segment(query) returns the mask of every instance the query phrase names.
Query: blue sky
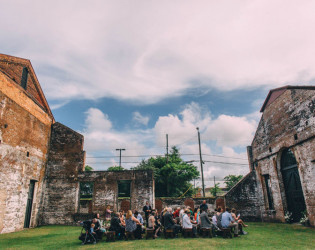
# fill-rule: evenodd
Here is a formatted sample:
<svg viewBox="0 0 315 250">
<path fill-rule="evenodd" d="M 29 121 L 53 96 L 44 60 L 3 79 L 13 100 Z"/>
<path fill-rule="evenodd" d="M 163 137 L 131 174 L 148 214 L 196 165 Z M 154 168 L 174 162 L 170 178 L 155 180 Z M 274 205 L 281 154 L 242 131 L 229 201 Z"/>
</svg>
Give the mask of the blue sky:
<svg viewBox="0 0 315 250">
<path fill-rule="evenodd" d="M 251 143 L 260 118 L 259 111 L 270 89 L 286 85 L 303 85 L 314 84 L 315 74 L 315 57 L 308 56 L 314 54 L 315 34 L 314 1 L 257 1 L 229 0 L 215 1 L 203 0 L 193 1 L 183 0 L 179 1 L 135 0 L 92 1 L 70 0 L 40 1 L 0 0 L 0 47 L 2 53 L 30 59 L 56 120 L 83 134 L 85 138 L 86 162 L 99 171 L 118 164 L 116 148 L 127 148 L 122 156 L 131 156 L 163 154 L 165 150 L 165 134 L 169 134 L 169 144 L 178 146 L 185 160 L 198 160 L 198 144 L 196 127 L 200 128 L 205 165 L 206 184 L 211 186 L 213 175 L 219 180 L 229 174 L 244 174 L 248 173 L 246 146 Z M 143 157 L 124 157 L 123 162 L 139 162 Z M 126 168 L 134 167 L 137 163 L 123 163 Z M 107 158 L 92 158 L 105 155 Z M 217 161 L 236 164 L 224 164 Z"/>
</svg>

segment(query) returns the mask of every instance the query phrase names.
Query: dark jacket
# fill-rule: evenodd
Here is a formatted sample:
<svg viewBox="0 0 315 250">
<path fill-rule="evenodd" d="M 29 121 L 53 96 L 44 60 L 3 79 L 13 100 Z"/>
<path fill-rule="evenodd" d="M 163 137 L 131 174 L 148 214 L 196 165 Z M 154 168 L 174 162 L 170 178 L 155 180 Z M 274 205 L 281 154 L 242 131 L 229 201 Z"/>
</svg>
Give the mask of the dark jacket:
<svg viewBox="0 0 315 250">
<path fill-rule="evenodd" d="M 172 214 L 168 212 L 166 212 L 164 216 L 164 225 L 165 229 L 173 228 L 173 226 L 175 223 L 173 219 Z"/>
<path fill-rule="evenodd" d="M 201 204 L 200 207 L 201 212 L 202 210 L 206 210 L 207 212 L 208 208 L 207 204 Z"/>
<path fill-rule="evenodd" d="M 152 210 L 152 209 L 150 205 L 149 206 L 145 205 L 143 208 L 143 212 L 145 213 L 145 217 L 148 217 L 150 213 L 151 212 L 147 212 L 147 210 L 153 211 Z"/>
<path fill-rule="evenodd" d="M 203 212 L 200 214 L 201 228 L 211 228 L 211 223 L 207 213 L 205 212 Z"/>
</svg>

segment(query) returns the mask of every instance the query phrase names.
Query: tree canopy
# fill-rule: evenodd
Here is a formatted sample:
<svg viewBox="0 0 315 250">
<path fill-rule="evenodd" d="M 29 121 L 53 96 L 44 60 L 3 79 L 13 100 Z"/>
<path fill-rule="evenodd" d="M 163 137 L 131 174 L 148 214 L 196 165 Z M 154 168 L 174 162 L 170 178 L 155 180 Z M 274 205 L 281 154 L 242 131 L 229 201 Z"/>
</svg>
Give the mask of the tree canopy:
<svg viewBox="0 0 315 250">
<path fill-rule="evenodd" d="M 85 171 L 89 172 L 94 170 L 91 166 L 87 165 L 85 167 Z"/>
<path fill-rule="evenodd" d="M 225 182 L 224 182 L 226 185 L 229 191 L 239 180 L 241 180 L 243 177 L 243 175 L 229 175 L 224 177 Z"/>
<path fill-rule="evenodd" d="M 155 179 L 155 195 L 158 197 L 176 197 L 182 195 L 191 186 L 190 182 L 194 179 L 199 177 L 199 172 L 194 164 L 186 163 L 180 156 L 179 151 L 176 147 L 172 147 L 171 151 L 168 157 L 166 155 L 162 157 L 152 157 L 147 160 L 143 160 L 138 166 L 133 169 L 138 170 L 146 170 L 150 169 L 153 170 Z M 189 189 L 185 196 L 190 196 L 194 189 Z"/>
<path fill-rule="evenodd" d="M 106 170 L 109 171 L 124 171 L 125 169 L 123 167 L 119 166 L 114 166 L 110 167 Z"/>
</svg>

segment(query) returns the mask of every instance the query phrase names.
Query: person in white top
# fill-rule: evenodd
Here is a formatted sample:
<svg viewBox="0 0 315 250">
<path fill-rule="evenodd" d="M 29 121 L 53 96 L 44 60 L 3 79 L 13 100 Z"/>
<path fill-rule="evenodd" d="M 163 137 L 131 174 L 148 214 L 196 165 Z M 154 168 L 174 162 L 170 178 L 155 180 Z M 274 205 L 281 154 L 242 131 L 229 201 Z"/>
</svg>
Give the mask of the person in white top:
<svg viewBox="0 0 315 250">
<path fill-rule="evenodd" d="M 187 209 L 184 214 L 183 217 L 183 221 L 182 225 L 183 229 L 192 229 L 194 237 L 195 236 L 196 236 L 197 231 L 195 226 L 193 224 L 190 218 L 191 214 L 190 210 Z"/>
<path fill-rule="evenodd" d="M 180 220 L 180 224 L 183 225 L 183 216 L 185 212 L 185 207 L 184 205 L 180 211 L 179 216 Z"/>
</svg>

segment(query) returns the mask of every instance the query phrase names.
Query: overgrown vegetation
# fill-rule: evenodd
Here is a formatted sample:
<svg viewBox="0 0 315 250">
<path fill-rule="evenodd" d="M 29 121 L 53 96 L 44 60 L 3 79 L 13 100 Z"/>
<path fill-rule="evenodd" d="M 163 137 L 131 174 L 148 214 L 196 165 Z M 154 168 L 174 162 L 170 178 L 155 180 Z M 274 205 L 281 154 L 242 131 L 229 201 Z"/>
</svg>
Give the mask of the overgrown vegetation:
<svg viewBox="0 0 315 250">
<path fill-rule="evenodd" d="M 225 180 L 224 183 L 225 183 L 228 190 L 229 190 L 238 182 L 243 178 L 243 175 L 227 175 L 229 176 L 225 176 L 224 179 Z"/>
<path fill-rule="evenodd" d="M 172 147 L 170 154 L 162 157 L 152 157 L 147 160 L 143 160 L 138 166 L 133 169 L 138 170 L 146 170 L 150 169 L 154 171 L 155 185 L 155 193 L 156 197 L 175 197 L 180 196 L 185 193 L 185 196 L 191 196 L 193 192 L 190 181 L 194 179 L 199 177 L 199 172 L 193 164 L 185 162 L 180 156 L 179 150 L 175 147 Z"/>
<path fill-rule="evenodd" d="M 109 171 L 124 171 L 125 169 L 123 167 L 119 166 L 114 166 L 110 167 L 106 170 Z"/>
<path fill-rule="evenodd" d="M 85 167 L 85 171 L 88 172 L 95 170 L 91 167 L 92 166 L 87 165 Z"/>
</svg>

